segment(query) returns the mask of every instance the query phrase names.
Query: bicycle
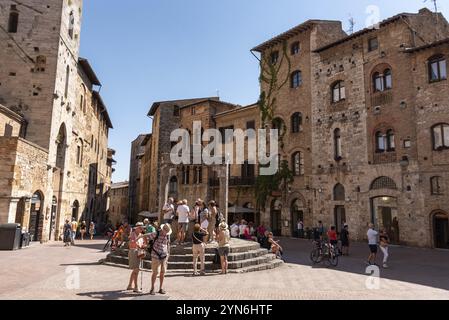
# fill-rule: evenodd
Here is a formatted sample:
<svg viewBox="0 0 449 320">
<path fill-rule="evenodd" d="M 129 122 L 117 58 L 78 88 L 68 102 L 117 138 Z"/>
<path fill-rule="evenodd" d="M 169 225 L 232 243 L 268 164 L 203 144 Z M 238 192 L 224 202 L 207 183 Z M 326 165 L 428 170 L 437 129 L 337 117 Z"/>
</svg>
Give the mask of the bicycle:
<svg viewBox="0 0 449 320">
<path fill-rule="evenodd" d="M 314 241 L 314 247 L 311 252 L 310 257 L 311 261 L 315 264 L 321 263 L 322 261 L 326 261 L 331 265 L 335 267 L 338 265 L 338 256 L 337 249 L 333 246 L 323 241 Z"/>
</svg>

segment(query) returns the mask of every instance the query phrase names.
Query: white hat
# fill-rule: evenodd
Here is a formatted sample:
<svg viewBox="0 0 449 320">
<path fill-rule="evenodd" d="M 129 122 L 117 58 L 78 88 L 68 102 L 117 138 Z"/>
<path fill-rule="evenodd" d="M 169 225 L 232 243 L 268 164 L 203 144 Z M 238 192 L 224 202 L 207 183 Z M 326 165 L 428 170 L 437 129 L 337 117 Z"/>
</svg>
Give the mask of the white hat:
<svg viewBox="0 0 449 320">
<path fill-rule="evenodd" d="M 167 233 L 165 234 L 169 236 L 172 234 L 172 230 L 170 224 L 162 224 L 161 226 L 161 230 L 163 230 Z"/>
</svg>

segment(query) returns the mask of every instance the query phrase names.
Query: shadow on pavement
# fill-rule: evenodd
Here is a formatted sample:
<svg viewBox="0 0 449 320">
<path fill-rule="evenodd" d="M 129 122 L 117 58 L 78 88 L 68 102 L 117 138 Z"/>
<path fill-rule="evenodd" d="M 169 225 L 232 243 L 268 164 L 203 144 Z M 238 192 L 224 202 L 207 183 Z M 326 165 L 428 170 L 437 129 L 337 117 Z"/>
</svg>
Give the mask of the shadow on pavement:
<svg viewBox="0 0 449 320">
<path fill-rule="evenodd" d="M 449 251 L 395 246 L 390 246 L 389 251 L 388 269 L 380 268 L 380 278 L 406 282 L 447 290 L 449 290 Z M 313 265 L 310 259 L 310 255 L 313 245 L 312 241 L 308 240 L 289 238 L 280 238 L 280 243 L 284 250 L 284 259 L 286 263 L 308 266 L 312 268 L 324 268 L 328 267 L 324 263 Z M 352 242 L 350 248 L 350 256 L 340 256 L 338 266 L 329 268 L 338 271 L 370 276 L 371 274 L 366 272 L 367 268 L 366 262 L 369 252 L 367 244 Z M 376 263 L 381 266 L 383 255 L 379 249 Z"/>
<path fill-rule="evenodd" d="M 131 291 L 116 290 L 114 291 L 100 291 L 96 292 L 78 293 L 77 296 L 88 297 L 93 299 L 108 300 L 117 300 L 125 298 L 132 298 L 132 300 L 166 300 L 169 298 L 166 296 L 151 296 L 147 293 L 138 294 Z"/>
<path fill-rule="evenodd" d="M 89 262 L 87 263 L 74 263 L 60 264 L 60 266 L 97 266 L 102 264 L 99 262 Z"/>
</svg>

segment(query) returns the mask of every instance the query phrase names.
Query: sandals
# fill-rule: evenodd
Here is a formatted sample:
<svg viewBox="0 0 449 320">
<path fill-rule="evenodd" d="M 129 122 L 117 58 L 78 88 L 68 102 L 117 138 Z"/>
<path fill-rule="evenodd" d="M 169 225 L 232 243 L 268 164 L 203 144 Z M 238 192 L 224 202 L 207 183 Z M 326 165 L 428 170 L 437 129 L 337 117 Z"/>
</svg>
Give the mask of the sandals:
<svg viewBox="0 0 449 320">
<path fill-rule="evenodd" d="M 166 294 L 166 291 L 162 289 L 160 289 L 158 293 L 164 295 Z"/>
<path fill-rule="evenodd" d="M 154 296 L 155 294 L 155 292 L 153 288 L 150 292 L 151 293 L 149 294 Z"/>
</svg>

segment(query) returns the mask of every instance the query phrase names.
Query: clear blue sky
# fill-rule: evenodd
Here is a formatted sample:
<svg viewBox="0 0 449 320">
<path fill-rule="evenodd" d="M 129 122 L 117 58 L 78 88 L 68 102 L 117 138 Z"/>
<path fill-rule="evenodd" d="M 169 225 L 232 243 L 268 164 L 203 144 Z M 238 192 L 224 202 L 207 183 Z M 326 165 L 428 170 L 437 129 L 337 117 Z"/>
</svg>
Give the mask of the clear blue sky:
<svg viewBox="0 0 449 320">
<path fill-rule="evenodd" d="M 258 63 L 249 50 L 255 46 L 309 19 L 342 20 L 347 30 L 350 15 L 356 20 L 355 30 L 363 29 L 369 14 L 365 13 L 368 6 L 375 5 L 380 8 L 380 18 L 384 19 L 401 12 L 417 12 L 422 6 L 433 8 L 433 4 L 422 0 L 318 0 L 312 1 L 292 0 L 84 0 L 83 30 L 81 37 L 81 55 L 89 59 L 102 83 L 102 95 L 108 108 L 115 128 L 110 135 L 110 146 L 117 151 L 117 163 L 113 181 L 129 180 L 130 143 L 141 133 L 151 132 L 151 121 L 146 115 L 151 104 L 156 101 L 208 96 L 215 96 L 218 89 L 222 100 L 243 105 L 256 102 L 259 94 L 258 81 Z M 438 0 L 439 10 L 449 18 L 449 0 Z"/>
</svg>

